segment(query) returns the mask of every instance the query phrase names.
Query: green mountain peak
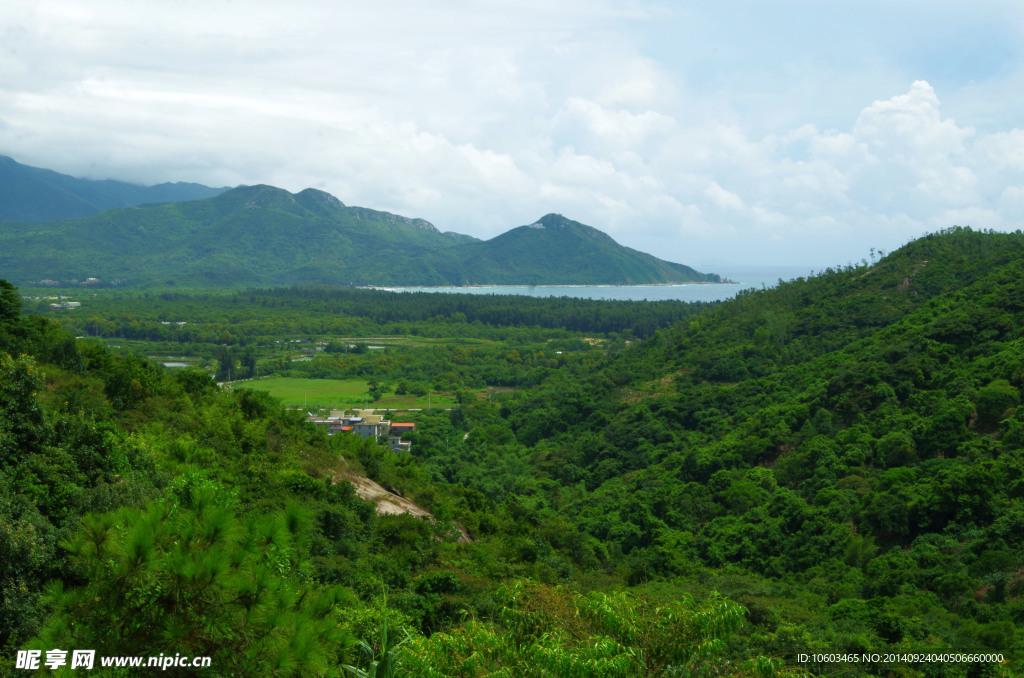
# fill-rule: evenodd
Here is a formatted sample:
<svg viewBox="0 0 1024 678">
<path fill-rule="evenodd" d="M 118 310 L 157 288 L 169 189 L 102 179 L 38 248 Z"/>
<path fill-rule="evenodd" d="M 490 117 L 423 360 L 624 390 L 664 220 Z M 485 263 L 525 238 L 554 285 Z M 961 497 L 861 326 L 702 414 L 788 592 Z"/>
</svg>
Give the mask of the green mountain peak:
<svg viewBox="0 0 1024 678">
<path fill-rule="evenodd" d="M 534 227 L 539 227 L 556 229 L 563 228 L 573 225 L 582 225 L 567 218 L 560 214 L 554 213 L 548 213 L 529 226 Z"/>
<path fill-rule="evenodd" d="M 287 191 L 270 185 L 259 184 L 251 186 L 240 186 L 225 192 L 216 198 L 218 202 L 228 204 L 234 207 L 241 207 L 245 209 L 271 208 L 285 206 L 292 206 L 297 204 L 293 195 Z"/>
<path fill-rule="evenodd" d="M 295 199 L 301 204 L 307 207 L 313 208 L 314 206 L 334 210 L 345 209 L 344 203 L 333 195 L 322 190 L 311 188 L 307 188 L 295 195 Z"/>
</svg>

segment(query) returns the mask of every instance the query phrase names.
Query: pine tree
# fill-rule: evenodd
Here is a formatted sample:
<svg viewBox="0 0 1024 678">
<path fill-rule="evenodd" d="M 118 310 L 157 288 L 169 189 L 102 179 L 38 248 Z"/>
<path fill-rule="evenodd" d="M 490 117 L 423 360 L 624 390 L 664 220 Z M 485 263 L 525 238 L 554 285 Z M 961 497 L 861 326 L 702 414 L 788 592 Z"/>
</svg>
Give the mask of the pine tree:
<svg viewBox="0 0 1024 678">
<path fill-rule="evenodd" d="M 310 523 L 302 508 L 291 506 L 281 515 L 239 517 L 223 491 L 210 485 L 184 488 L 175 499 L 158 502 L 144 510 L 130 509 L 85 516 L 78 532 L 65 546 L 88 583 L 69 589 L 56 582 L 47 592 L 54 611 L 34 646 L 43 649 L 72 647 L 95 649 L 98 655 L 183 655 L 212 657 L 211 669 L 218 675 L 302 676 L 338 674 L 342 651 L 352 644 L 340 629 L 334 613 L 350 596 L 342 588 L 316 589 L 305 579 L 296 557 L 295 541 Z M 193 674 L 173 667 L 164 672 L 169 676 Z"/>
</svg>

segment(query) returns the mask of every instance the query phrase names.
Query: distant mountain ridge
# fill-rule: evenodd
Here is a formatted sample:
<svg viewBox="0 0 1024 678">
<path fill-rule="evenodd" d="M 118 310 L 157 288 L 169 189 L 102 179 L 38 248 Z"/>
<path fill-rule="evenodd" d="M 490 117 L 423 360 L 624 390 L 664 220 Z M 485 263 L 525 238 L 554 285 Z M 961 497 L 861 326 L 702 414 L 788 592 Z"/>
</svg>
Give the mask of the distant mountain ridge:
<svg viewBox="0 0 1024 678">
<path fill-rule="evenodd" d="M 165 183 L 153 186 L 146 186 L 111 180 L 90 180 L 77 178 L 50 170 L 23 165 L 9 157 L 0 155 L 0 221 L 46 221 L 89 217 L 113 208 L 145 204 L 184 201 L 213 197 L 228 188 L 213 188 L 193 183 Z"/>
<path fill-rule="evenodd" d="M 557 214 L 549 214 L 531 224 L 515 228 L 485 242 L 468 244 L 461 250 L 459 259 L 465 267 L 484 282 L 467 279 L 466 284 L 608 284 L 644 284 L 674 282 L 721 282 L 718 276 L 702 274 L 690 267 L 662 260 L 650 255 L 620 245 L 604 232 Z M 559 279 L 558 271 L 572 271 L 572 280 Z"/>
<path fill-rule="evenodd" d="M 0 276 L 24 285 L 39 281 L 118 280 L 129 284 L 211 286 L 272 286 L 314 283 L 339 285 L 404 286 L 515 284 L 646 284 L 692 282 L 723 282 L 720 278 L 619 245 L 606 233 L 552 213 L 529 225 L 515 228 L 488 241 L 440 230 L 427 221 L 361 207 L 351 207 L 327 192 L 309 188 L 294 194 L 269 185 L 240 186 L 203 199 L 121 207 L 84 218 L 49 221 L 0 221 Z"/>
</svg>

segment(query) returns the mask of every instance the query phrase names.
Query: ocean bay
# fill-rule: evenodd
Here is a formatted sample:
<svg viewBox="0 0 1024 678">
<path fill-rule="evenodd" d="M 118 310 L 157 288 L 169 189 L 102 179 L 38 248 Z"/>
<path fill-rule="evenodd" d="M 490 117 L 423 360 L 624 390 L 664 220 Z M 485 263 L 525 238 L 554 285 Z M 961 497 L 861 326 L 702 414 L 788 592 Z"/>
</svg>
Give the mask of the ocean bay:
<svg viewBox="0 0 1024 678">
<path fill-rule="evenodd" d="M 585 299 L 631 301 L 665 301 L 704 302 L 721 301 L 733 298 L 742 290 L 769 288 L 776 286 L 780 282 L 810 275 L 809 267 L 786 266 L 746 267 L 734 266 L 715 272 L 732 281 L 728 283 L 698 283 L 643 285 L 499 285 L 420 287 L 382 287 L 377 289 L 400 292 L 421 292 L 463 294 L 517 295 L 533 297 L 573 297 Z"/>
</svg>

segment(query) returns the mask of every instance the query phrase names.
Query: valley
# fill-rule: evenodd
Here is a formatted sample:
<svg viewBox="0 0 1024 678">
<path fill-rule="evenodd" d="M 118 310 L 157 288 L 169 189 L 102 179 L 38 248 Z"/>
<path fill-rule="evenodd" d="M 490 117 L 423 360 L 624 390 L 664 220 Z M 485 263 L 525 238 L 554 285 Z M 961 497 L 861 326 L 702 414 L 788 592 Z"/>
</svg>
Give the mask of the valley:
<svg viewBox="0 0 1024 678">
<path fill-rule="evenodd" d="M 229 291 L 104 291 L 83 316 L 44 307 L 24 316 L 14 287 L 3 294 L 3 517 L 14 529 L 3 542 L 25 567 L 4 570 L 5 601 L 6 643 L 67 643 L 69 614 L 92 643 L 123 647 L 160 642 L 150 626 L 126 624 L 109 638 L 109 621 L 130 612 L 181 645 L 198 626 L 222 619 L 251 630 L 249 651 L 295 652 L 265 633 L 268 620 L 232 603 L 256 580 L 267 588 L 253 603 L 290 628 L 307 628 L 312 645 L 294 660 L 325 676 L 337 671 L 347 639 L 366 638 L 384 621 L 410 636 L 400 653 L 410 675 L 482 675 L 511 665 L 518 676 L 561 672 L 560 666 L 603 666 L 604 675 L 659 675 L 686 666 L 738 675 L 940 675 L 927 663 L 837 665 L 798 659 L 798 655 L 914 653 L 1001 654 L 1005 662 L 946 664 L 947 675 L 1012 675 L 1021 656 L 1021 416 L 1024 240 L 1019 235 L 947 229 L 862 265 L 837 268 L 719 303 L 621 302 L 306 288 Z M 364 405 L 415 425 L 409 453 L 308 424 L 306 407 L 362 409 Z M 158 592 L 215 557 L 234 564 L 201 584 L 221 603 L 198 614 Z M 228 637 L 215 635 L 195 645 L 195 652 L 247 671 Z M 64 591 L 43 605 L 46 581 L 65 580 Z M 269 596 L 298 586 L 308 604 Z M 165 368 L 145 356 L 175 357 L 189 366 Z M 423 512 L 381 510 L 380 497 Z M 104 534 L 106 559 L 88 544 Z"/>
</svg>

